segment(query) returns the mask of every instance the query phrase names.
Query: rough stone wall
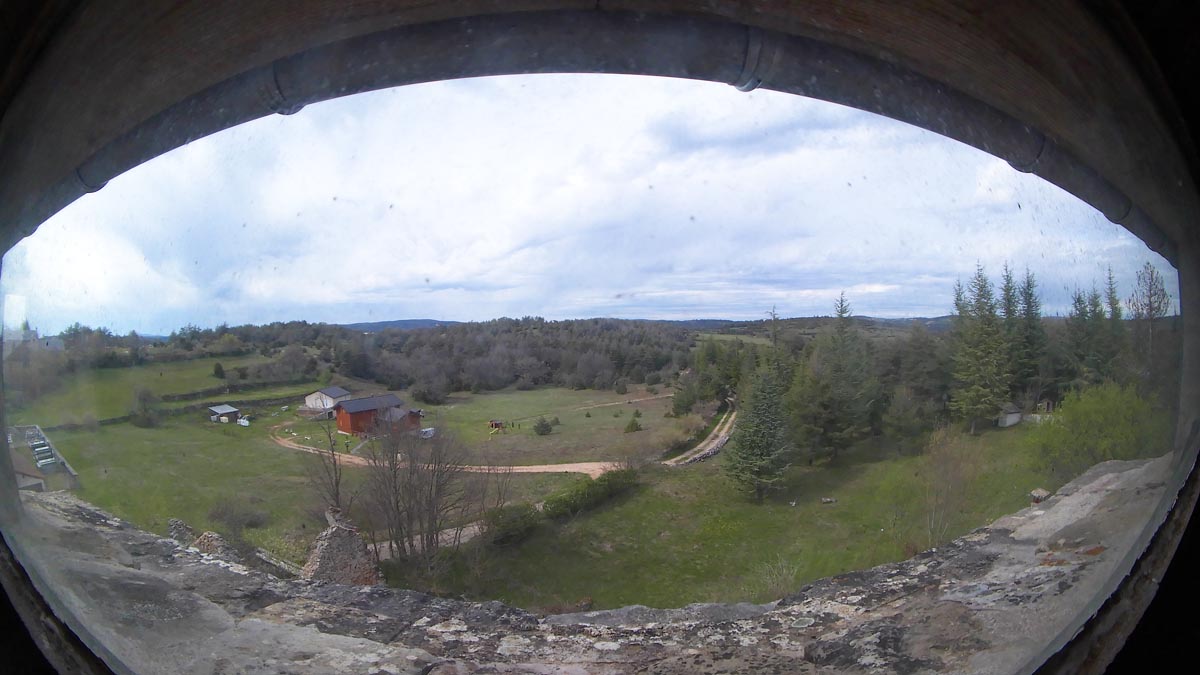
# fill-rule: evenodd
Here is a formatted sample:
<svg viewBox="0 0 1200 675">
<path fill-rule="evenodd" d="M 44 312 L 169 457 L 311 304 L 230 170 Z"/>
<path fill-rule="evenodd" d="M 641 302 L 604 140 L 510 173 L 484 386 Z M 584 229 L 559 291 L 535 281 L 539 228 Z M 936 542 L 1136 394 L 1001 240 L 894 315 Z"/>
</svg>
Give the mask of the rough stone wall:
<svg viewBox="0 0 1200 675">
<path fill-rule="evenodd" d="M 232 562 L 241 562 L 241 556 L 220 534 L 212 531 L 206 531 L 194 540 L 191 546 L 201 552 L 210 555 Z"/>
<path fill-rule="evenodd" d="M 1097 591 L 1126 554 L 1163 492 L 1171 461 L 1166 459 L 1101 463 L 1044 501 L 911 559 L 821 579 L 774 603 L 702 604 L 669 610 L 638 606 L 543 617 L 495 602 L 469 602 L 379 586 L 365 587 L 299 579 L 287 580 L 208 556 L 137 529 L 65 493 L 24 493 L 28 532 L 13 532 L 13 540 L 26 544 L 34 573 L 70 604 L 84 607 L 92 634 L 134 671 L 141 673 L 484 673 L 958 673 L 1009 673 L 1023 669 Z M 358 534 L 340 524 L 326 531 L 336 538 Z"/>
<path fill-rule="evenodd" d="M 300 575 L 303 579 L 327 581 L 340 584 L 357 585 L 375 585 L 381 582 L 378 566 L 357 529 L 336 510 L 331 508 L 325 514 L 330 526 L 318 536 Z"/>
<path fill-rule="evenodd" d="M 176 518 L 170 518 L 168 521 L 168 533 L 169 537 L 182 544 L 189 545 L 197 539 L 197 536 L 192 528 L 183 521 Z"/>
</svg>

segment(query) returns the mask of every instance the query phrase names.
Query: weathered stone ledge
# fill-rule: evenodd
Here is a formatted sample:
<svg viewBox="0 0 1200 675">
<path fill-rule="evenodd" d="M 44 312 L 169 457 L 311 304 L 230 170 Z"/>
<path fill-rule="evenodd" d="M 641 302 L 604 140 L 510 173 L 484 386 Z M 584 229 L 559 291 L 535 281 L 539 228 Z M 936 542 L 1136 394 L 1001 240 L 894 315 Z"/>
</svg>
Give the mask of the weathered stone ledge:
<svg viewBox="0 0 1200 675">
<path fill-rule="evenodd" d="M 52 595 L 86 622 L 91 638 L 135 672 L 450 673 L 982 672 L 1011 672 L 1037 653 L 1114 570 L 1161 496 L 1170 459 L 1099 464 L 1046 500 L 909 560 L 819 580 L 776 602 L 766 604 L 694 605 L 677 609 L 627 608 L 542 617 L 495 602 L 473 603 L 377 586 L 350 586 L 275 577 L 181 546 L 178 542 L 144 532 L 65 493 L 25 494 L 26 521 L 9 536 L 25 556 L 33 554 L 32 577 L 53 589 Z"/>
</svg>

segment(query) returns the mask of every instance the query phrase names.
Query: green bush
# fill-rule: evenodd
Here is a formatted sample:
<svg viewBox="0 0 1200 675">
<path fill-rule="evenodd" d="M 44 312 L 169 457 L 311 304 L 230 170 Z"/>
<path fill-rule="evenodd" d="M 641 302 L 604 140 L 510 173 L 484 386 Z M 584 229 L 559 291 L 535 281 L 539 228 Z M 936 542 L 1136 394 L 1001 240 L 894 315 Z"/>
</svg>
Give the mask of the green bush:
<svg viewBox="0 0 1200 675">
<path fill-rule="evenodd" d="M 533 426 L 533 430 L 537 435 L 542 436 L 550 434 L 552 430 L 552 423 L 543 417 L 539 417 Z"/>
<path fill-rule="evenodd" d="M 636 471 L 632 469 L 621 469 L 608 472 L 596 479 L 586 478 L 579 481 L 562 491 L 547 498 L 543 505 L 543 515 L 549 520 L 565 520 L 585 511 L 593 509 L 636 484 Z"/>
<path fill-rule="evenodd" d="M 487 541 L 494 545 L 501 546 L 515 544 L 527 538 L 538 524 L 540 517 L 534 506 L 528 503 L 521 502 L 502 506 L 488 510 L 484 515 L 484 531 Z"/>
<path fill-rule="evenodd" d="M 624 433 L 631 433 L 643 430 L 636 416 L 630 419 L 628 424 L 624 427 Z"/>
<path fill-rule="evenodd" d="M 1029 437 L 1048 468 L 1064 479 L 1070 479 L 1093 465 L 1104 461 L 1156 457 L 1169 451 L 1171 434 L 1166 413 L 1138 394 L 1133 386 L 1121 387 L 1113 383 L 1107 383 L 1069 394 L 1052 417 L 1039 425 Z"/>
</svg>

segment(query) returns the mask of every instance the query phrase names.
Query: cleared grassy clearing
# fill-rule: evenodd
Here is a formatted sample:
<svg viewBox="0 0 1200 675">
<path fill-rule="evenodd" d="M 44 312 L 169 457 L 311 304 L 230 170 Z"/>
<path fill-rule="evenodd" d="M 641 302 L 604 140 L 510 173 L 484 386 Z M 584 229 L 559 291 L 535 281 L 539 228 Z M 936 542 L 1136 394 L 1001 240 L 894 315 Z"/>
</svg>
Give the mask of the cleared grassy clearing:
<svg viewBox="0 0 1200 675">
<path fill-rule="evenodd" d="M 676 419 L 663 417 L 671 405 L 671 398 L 640 399 L 667 394 L 669 390 L 659 389 L 656 395 L 640 387 L 633 387 L 625 394 L 604 391 L 552 388 L 523 391 L 508 390 L 481 394 L 455 393 L 445 405 L 426 407 L 425 424 L 445 429 L 456 435 L 471 449 L 472 461 L 479 463 L 520 465 L 590 461 L 618 461 L 630 456 L 645 459 L 658 457 L 672 442 L 687 437 L 691 430 L 704 424 L 696 415 Z M 538 416 L 561 421 L 548 436 L 537 436 L 532 429 Z M 493 419 L 518 423 L 519 427 L 491 435 L 488 422 Z M 640 410 L 642 431 L 626 434 L 624 430 L 635 410 Z"/>
<path fill-rule="evenodd" d="M 264 409 L 261 417 L 248 428 L 230 424 L 213 424 L 199 414 L 168 419 L 160 428 L 144 429 L 125 424 L 102 427 L 95 431 L 56 432 L 49 434 L 53 443 L 79 473 L 82 486 L 79 496 L 149 531 L 165 534 L 168 518 L 179 517 L 199 531 L 209 529 L 228 534 L 228 527 L 209 516 L 216 506 L 230 504 L 265 515 L 266 526 L 244 529 L 244 539 L 293 561 L 303 562 L 312 539 L 325 527 L 323 508 L 308 482 L 305 465 L 315 460 L 314 456 L 280 447 L 269 439 L 270 425 L 287 422 L 319 443 L 321 429 L 289 412 L 275 415 Z M 557 474 L 512 475 L 510 499 L 536 501 L 566 485 L 572 477 Z M 346 484 L 349 491 L 364 480 L 365 469 L 346 467 Z"/>
<path fill-rule="evenodd" d="M 724 480 L 718 459 L 681 468 L 646 467 L 642 485 L 617 501 L 562 526 L 545 525 L 521 546 L 494 552 L 485 578 L 454 579 L 447 590 L 500 599 L 530 609 L 569 605 L 589 596 L 599 608 L 638 603 L 665 608 L 695 602 L 768 601 L 821 577 L 901 559 L 927 547 L 922 457 L 900 455 L 876 439 L 849 450 L 835 465 L 791 468 L 785 488 L 760 506 L 744 499 Z M 1027 430 L 1018 428 L 985 433 L 980 439 L 981 471 L 968 504 L 953 518 L 952 537 L 1028 505 L 1028 492 L 1036 487 L 1057 488 L 1022 441 Z M 821 504 L 821 496 L 837 499 L 835 504 Z"/>
<path fill-rule="evenodd" d="M 696 334 L 696 339 L 698 342 L 710 339 L 718 341 L 726 341 L 733 342 L 739 340 L 747 344 L 770 345 L 772 341 L 767 337 L 748 334 L 714 333 L 708 332 L 701 332 Z"/>
<path fill-rule="evenodd" d="M 221 385 L 225 381 L 212 376 L 213 366 L 218 360 L 230 374 L 236 366 L 249 366 L 267 361 L 266 357 L 255 355 L 237 357 L 216 357 L 174 362 L 149 364 L 125 368 L 91 369 L 80 371 L 65 379 L 63 388 L 42 397 L 24 408 L 6 410 L 9 424 L 36 424 L 47 426 L 65 423 L 74 423 L 120 416 L 128 413 L 132 403 L 134 390 L 139 387 L 148 388 L 157 395 L 191 392 Z"/>
</svg>

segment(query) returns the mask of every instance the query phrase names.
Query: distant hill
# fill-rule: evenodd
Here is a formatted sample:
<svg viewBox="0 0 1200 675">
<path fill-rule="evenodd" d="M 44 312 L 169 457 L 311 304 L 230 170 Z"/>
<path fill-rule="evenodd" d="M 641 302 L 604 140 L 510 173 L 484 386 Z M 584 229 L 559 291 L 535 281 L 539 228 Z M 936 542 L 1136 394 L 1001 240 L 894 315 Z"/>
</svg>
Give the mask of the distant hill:
<svg viewBox="0 0 1200 675">
<path fill-rule="evenodd" d="M 462 323 L 457 321 L 426 319 L 401 319 L 386 321 L 353 323 L 340 325 L 348 329 L 369 333 L 378 332 L 389 329 L 409 330 L 451 325 Z"/>
</svg>

